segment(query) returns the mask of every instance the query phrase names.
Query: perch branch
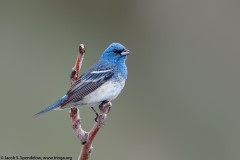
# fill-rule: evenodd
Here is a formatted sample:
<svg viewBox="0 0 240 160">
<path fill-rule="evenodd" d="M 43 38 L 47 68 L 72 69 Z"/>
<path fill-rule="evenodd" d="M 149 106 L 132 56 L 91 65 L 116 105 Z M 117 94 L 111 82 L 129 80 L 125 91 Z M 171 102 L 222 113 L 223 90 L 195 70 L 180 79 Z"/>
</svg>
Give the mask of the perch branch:
<svg viewBox="0 0 240 160">
<path fill-rule="evenodd" d="M 81 69 L 82 64 L 84 57 L 85 52 L 85 48 L 83 44 L 80 44 L 79 47 L 79 49 L 75 64 L 73 68 L 72 69 L 71 76 L 70 74 L 71 85 L 72 85 L 78 80 L 80 71 Z"/>
<path fill-rule="evenodd" d="M 99 111 L 97 119 L 92 128 L 89 132 L 84 131 L 82 128 L 81 124 L 81 120 L 79 110 L 78 108 L 71 108 L 70 113 L 70 117 L 72 124 L 74 133 L 80 141 L 83 146 L 80 151 L 79 160 L 88 160 L 93 149 L 92 145 L 93 141 L 99 130 L 104 124 L 111 106 L 112 106 L 112 102 L 106 101 L 99 105 L 99 107 L 100 111 Z M 85 53 L 85 49 L 83 44 L 80 44 L 79 48 L 79 52 L 76 61 L 75 65 L 72 69 L 72 72 L 70 77 L 71 83 L 72 86 L 78 79 L 83 59 Z"/>
</svg>

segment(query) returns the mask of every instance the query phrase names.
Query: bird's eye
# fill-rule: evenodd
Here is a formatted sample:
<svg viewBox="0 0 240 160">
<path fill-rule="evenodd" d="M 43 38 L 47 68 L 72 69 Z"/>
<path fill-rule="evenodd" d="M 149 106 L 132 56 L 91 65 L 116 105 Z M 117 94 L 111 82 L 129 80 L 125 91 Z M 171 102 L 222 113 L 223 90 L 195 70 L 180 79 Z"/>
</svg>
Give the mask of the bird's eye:
<svg viewBox="0 0 240 160">
<path fill-rule="evenodd" d="M 121 54 L 124 50 L 125 49 L 121 50 L 114 49 L 113 52 L 117 54 Z"/>
<path fill-rule="evenodd" d="M 118 53 L 118 50 L 114 49 L 113 51 L 114 53 Z"/>
</svg>

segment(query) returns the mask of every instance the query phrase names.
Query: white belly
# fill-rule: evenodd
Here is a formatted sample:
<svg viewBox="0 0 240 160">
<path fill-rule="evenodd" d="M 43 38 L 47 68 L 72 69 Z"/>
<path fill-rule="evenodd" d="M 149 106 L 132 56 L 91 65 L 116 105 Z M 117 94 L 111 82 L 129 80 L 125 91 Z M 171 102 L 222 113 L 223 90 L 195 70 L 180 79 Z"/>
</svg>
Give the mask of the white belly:
<svg viewBox="0 0 240 160">
<path fill-rule="evenodd" d="M 102 101 L 106 100 L 110 101 L 113 100 L 119 95 L 125 84 L 125 79 L 124 81 L 120 83 L 118 82 L 113 82 L 111 81 L 107 82 L 101 86 L 93 92 L 86 96 L 80 101 L 74 104 L 75 105 L 84 105 L 88 104 L 92 106 L 100 104 Z"/>
</svg>

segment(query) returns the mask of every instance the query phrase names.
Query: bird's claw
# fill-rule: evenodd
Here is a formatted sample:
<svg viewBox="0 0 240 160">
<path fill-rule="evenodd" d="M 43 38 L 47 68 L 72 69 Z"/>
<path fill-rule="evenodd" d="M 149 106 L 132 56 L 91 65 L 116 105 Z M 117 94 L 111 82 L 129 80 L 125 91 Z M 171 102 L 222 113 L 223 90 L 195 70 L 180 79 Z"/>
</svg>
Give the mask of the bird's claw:
<svg viewBox="0 0 240 160">
<path fill-rule="evenodd" d="M 96 118 L 94 119 L 96 123 L 97 122 L 98 122 L 99 115 L 100 114 L 96 113 Z"/>
<path fill-rule="evenodd" d="M 112 108 L 112 103 L 109 101 L 106 100 L 102 102 L 99 106 L 100 111 L 101 110 L 104 110 L 108 108 L 107 115 L 110 111 L 111 106 Z"/>
<path fill-rule="evenodd" d="M 99 105 L 99 109 L 102 111 L 106 112 L 106 109 L 108 109 L 107 114 L 110 112 L 110 107 L 111 109 L 112 103 L 109 101 L 106 100 L 104 101 Z M 95 119 L 94 118 L 95 122 L 99 122 L 99 119 L 101 119 L 101 117 L 99 117 L 99 115 L 93 107 L 91 107 L 95 114 L 96 114 L 96 118 Z"/>
</svg>

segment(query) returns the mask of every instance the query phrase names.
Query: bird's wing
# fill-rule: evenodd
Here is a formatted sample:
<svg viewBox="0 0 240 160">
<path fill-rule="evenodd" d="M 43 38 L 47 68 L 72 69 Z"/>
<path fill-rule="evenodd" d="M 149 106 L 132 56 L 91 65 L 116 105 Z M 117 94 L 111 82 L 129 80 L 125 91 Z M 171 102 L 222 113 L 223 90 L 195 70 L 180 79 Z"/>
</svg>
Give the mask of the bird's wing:
<svg viewBox="0 0 240 160">
<path fill-rule="evenodd" d="M 109 79 L 113 76 L 114 72 L 112 71 L 114 70 L 109 67 L 93 67 L 92 69 L 81 76 L 77 82 L 73 85 L 67 93 L 68 97 L 69 97 L 67 101 L 63 102 L 65 103 L 60 106 L 65 107 L 63 106 L 71 102 L 75 102 L 79 101 L 87 95 L 89 94 L 98 88 L 103 84 Z"/>
</svg>

